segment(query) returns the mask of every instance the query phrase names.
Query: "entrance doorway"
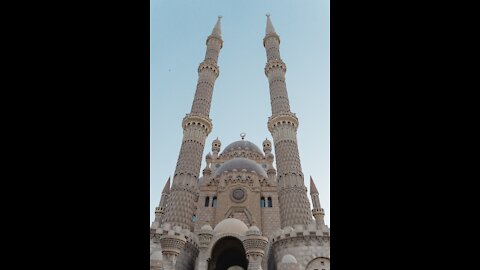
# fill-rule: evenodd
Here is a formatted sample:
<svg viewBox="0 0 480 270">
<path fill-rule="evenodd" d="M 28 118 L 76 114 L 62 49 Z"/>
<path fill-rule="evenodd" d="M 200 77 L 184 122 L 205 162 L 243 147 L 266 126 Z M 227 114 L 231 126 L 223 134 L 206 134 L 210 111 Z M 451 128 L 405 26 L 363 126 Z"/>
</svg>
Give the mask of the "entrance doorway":
<svg viewBox="0 0 480 270">
<path fill-rule="evenodd" d="M 213 247 L 212 254 L 210 261 L 209 260 L 208 270 L 233 270 L 231 269 L 239 270 L 242 268 L 245 270 L 248 268 L 248 261 L 246 258 L 246 254 L 242 242 L 238 239 L 234 237 L 225 237 L 216 242 L 215 246 Z"/>
</svg>

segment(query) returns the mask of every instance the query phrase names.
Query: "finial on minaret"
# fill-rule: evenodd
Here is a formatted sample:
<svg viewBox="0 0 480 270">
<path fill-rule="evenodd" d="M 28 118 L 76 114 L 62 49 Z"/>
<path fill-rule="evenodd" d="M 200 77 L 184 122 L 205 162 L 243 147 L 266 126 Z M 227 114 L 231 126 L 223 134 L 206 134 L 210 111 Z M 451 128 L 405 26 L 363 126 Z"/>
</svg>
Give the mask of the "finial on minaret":
<svg viewBox="0 0 480 270">
<path fill-rule="evenodd" d="M 240 135 L 242 140 L 244 140 L 244 139 L 246 135 L 246 133 L 242 132 Z"/>
</svg>

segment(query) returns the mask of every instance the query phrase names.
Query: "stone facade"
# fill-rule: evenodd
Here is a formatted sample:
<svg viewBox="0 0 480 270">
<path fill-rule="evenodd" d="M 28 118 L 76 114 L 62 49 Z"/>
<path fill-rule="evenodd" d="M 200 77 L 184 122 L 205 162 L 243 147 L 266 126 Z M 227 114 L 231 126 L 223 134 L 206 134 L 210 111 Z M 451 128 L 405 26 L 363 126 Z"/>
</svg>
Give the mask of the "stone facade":
<svg viewBox="0 0 480 270">
<path fill-rule="evenodd" d="M 228 145 L 222 150 L 222 143 L 218 138 L 212 141 L 211 152 L 205 156 L 206 165 L 200 177 L 201 162 L 207 136 L 212 131 L 212 122 L 209 117 L 210 106 L 215 80 L 219 76 L 218 57 L 223 44 L 221 36 L 220 16 L 206 43 L 207 47 L 204 61 L 199 65 L 197 87 L 191 111 L 182 121 L 183 139 L 172 184 L 169 179 L 162 193 L 161 201 L 155 211 L 155 218 L 150 231 L 150 268 L 172 270 L 258 270 L 262 269 L 277 270 L 330 270 L 330 229 L 323 223 L 324 211 L 321 207 L 319 193 L 310 177 L 310 190 L 313 208 L 310 207 L 301 166 L 296 136 L 299 122 L 295 114 L 291 112 L 285 80 L 286 65 L 280 57 L 280 38 L 276 33 L 269 16 L 267 15 L 266 35 L 263 41 L 267 56 L 265 71 L 269 83 L 272 113 L 267 125 L 274 142 L 266 139 L 262 143 L 262 150 L 255 144 L 245 139 L 245 134 L 241 134 L 241 139 Z"/>
</svg>

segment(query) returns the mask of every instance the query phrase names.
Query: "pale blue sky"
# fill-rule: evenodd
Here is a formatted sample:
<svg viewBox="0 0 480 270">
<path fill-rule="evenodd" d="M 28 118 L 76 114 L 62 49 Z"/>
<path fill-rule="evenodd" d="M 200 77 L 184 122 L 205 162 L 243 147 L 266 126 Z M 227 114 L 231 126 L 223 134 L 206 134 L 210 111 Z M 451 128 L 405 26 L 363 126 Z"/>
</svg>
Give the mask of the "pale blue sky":
<svg viewBox="0 0 480 270">
<path fill-rule="evenodd" d="M 273 141 L 267 127 L 267 120 L 271 113 L 268 83 L 264 70 L 266 55 L 262 41 L 265 34 L 266 13 L 270 13 L 273 24 L 281 39 L 280 50 L 282 59 L 287 65 L 286 81 L 292 112 L 296 113 L 300 123 L 297 136 L 301 162 L 307 188 L 309 188 L 309 176 L 312 176 L 319 191 L 321 203 L 326 212 L 325 222 L 330 225 L 330 0 L 244 0 L 240 1 L 214 0 L 150 0 L 150 68 L 151 105 L 150 158 L 150 221 L 154 220 L 154 208 L 158 205 L 163 187 L 168 177 L 173 175 L 181 144 L 182 136 L 181 120 L 190 111 L 197 81 L 197 69 L 205 54 L 205 41 L 212 30 L 218 15 L 222 15 L 222 36 L 224 44 L 219 57 L 220 74 L 214 88 L 210 114 L 213 124 L 213 130 L 207 138 L 204 156 L 211 151 L 211 142 L 218 136 L 222 143 L 222 150 L 230 143 L 240 139 L 239 133 L 247 133 L 246 139 L 260 146 L 265 138 Z M 206 163 L 203 157 L 202 169 Z"/>
</svg>

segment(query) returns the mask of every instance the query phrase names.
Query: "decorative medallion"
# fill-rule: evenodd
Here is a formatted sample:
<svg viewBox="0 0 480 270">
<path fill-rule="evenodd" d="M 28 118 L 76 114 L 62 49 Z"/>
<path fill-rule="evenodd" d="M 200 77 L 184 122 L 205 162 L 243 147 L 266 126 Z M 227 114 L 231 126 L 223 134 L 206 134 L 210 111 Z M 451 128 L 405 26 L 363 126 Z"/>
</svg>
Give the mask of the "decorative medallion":
<svg viewBox="0 0 480 270">
<path fill-rule="evenodd" d="M 231 193 L 231 199 L 236 202 L 241 202 L 245 200 L 246 198 L 246 191 L 242 188 L 235 188 Z"/>
</svg>

